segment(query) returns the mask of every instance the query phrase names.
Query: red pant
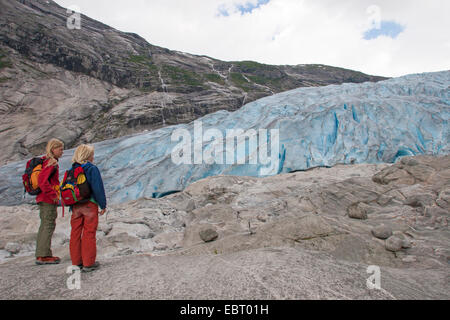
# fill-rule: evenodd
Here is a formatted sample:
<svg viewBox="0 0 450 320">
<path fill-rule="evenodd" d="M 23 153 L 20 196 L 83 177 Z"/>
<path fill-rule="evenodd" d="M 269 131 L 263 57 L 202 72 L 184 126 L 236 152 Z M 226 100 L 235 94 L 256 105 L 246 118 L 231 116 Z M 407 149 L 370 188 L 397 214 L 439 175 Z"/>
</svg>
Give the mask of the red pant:
<svg viewBox="0 0 450 320">
<path fill-rule="evenodd" d="M 70 254 L 72 262 L 72 265 L 92 266 L 95 262 L 96 258 L 96 233 L 98 225 L 98 206 L 91 202 L 74 205 L 71 220 L 71 228 L 72 226 L 70 241 Z"/>
</svg>

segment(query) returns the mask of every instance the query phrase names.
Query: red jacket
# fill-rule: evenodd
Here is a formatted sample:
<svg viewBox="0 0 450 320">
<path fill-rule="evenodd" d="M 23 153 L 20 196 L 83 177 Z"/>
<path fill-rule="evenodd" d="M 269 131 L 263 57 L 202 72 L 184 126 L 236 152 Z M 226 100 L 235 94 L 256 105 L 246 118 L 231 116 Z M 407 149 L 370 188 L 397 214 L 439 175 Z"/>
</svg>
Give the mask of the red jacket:
<svg viewBox="0 0 450 320">
<path fill-rule="evenodd" d="M 60 186 L 59 177 L 59 167 L 58 163 L 53 166 L 48 166 L 49 159 L 44 160 L 43 167 L 39 175 L 38 180 L 38 184 L 41 191 L 36 198 L 37 204 L 42 202 L 55 205 L 59 203 L 59 184 Z"/>
</svg>

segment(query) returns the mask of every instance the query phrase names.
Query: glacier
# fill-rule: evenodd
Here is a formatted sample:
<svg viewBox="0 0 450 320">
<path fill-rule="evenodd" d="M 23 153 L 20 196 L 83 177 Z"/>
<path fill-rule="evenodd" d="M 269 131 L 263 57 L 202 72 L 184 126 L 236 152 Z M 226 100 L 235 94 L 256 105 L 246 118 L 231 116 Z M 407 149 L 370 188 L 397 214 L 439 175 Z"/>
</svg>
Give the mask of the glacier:
<svg viewBox="0 0 450 320">
<path fill-rule="evenodd" d="M 348 84 L 301 88 L 266 97 L 247 104 L 235 112 L 221 111 L 206 115 L 195 122 L 166 127 L 151 132 L 95 143 L 95 163 L 101 170 L 109 203 L 120 203 L 144 197 L 156 198 L 182 190 L 193 182 L 214 175 L 263 176 L 298 171 L 320 166 L 330 167 L 337 164 L 372 163 L 394 163 L 399 157 L 423 154 L 434 155 L 449 155 L 450 70 L 430 73 L 413 74 L 376 83 Z M 261 163 L 251 164 L 250 160 L 259 151 L 261 143 L 253 150 L 248 142 L 238 141 L 236 159 L 247 160 L 245 164 L 232 163 L 228 164 L 213 163 L 185 164 L 174 164 L 172 153 L 180 143 L 171 139 L 175 130 L 183 130 L 192 134 L 192 146 L 196 145 L 209 152 L 217 146 L 218 141 L 195 135 L 195 124 L 202 123 L 203 132 L 214 128 L 224 134 L 229 129 L 256 130 L 279 130 L 278 149 L 269 152 L 274 162 L 265 165 Z M 27 161 L 20 161 L 0 167 L 0 205 L 17 205 L 24 202 L 31 202 L 35 199 L 26 195 L 24 199 L 21 178 Z M 61 179 L 65 171 L 70 168 L 74 150 L 66 150 L 60 161 Z M 275 145 L 272 135 L 267 135 L 267 145 Z"/>
</svg>

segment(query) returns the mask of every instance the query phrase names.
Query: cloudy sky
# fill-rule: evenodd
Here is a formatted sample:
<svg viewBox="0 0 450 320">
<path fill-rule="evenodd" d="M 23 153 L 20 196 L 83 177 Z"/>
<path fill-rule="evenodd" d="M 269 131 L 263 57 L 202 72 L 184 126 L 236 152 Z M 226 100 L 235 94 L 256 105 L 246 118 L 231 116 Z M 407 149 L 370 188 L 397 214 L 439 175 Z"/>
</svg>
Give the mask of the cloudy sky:
<svg viewBox="0 0 450 320">
<path fill-rule="evenodd" d="M 122 31 L 137 33 L 152 44 L 174 50 L 213 57 L 225 61 L 248 60 L 274 65 L 323 64 L 358 70 L 368 74 L 394 77 L 414 73 L 450 70 L 450 0 L 232 0 L 95 0 L 55 0 L 63 7 L 76 6 L 84 14 Z"/>
</svg>

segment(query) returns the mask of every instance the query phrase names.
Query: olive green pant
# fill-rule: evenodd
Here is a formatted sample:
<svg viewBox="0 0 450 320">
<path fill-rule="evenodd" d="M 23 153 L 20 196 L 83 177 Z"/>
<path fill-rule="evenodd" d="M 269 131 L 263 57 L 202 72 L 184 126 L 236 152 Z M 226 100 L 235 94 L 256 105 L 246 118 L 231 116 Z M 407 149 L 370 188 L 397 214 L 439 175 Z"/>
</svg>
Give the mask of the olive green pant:
<svg viewBox="0 0 450 320">
<path fill-rule="evenodd" d="M 51 241 L 56 226 L 57 210 L 57 206 L 55 205 L 44 203 L 39 203 L 40 215 L 41 222 L 39 230 L 37 236 L 36 250 L 35 257 L 52 257 L 51 245 Z"/>
</svg>

